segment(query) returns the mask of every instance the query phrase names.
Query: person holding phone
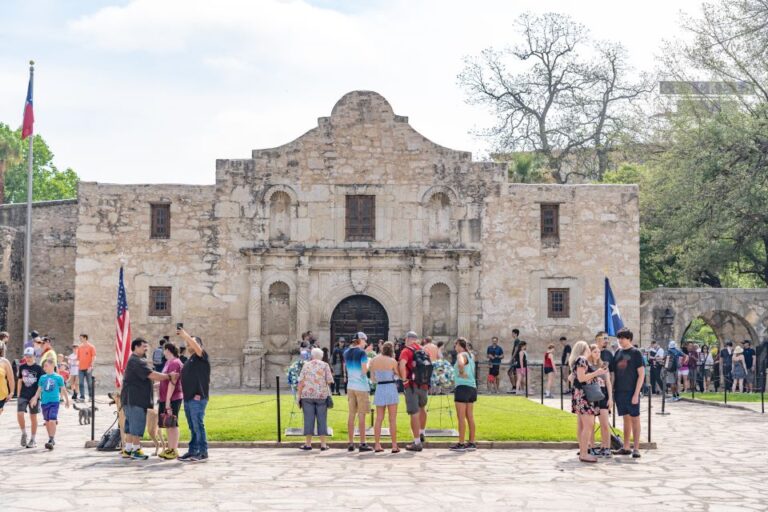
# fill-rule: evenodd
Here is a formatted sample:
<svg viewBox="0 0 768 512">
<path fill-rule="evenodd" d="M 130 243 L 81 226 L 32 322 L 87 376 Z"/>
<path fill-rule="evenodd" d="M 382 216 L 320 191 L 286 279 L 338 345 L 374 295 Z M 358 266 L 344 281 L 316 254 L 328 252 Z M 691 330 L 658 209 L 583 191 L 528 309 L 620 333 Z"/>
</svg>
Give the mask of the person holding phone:
<svg viewBox="0 0 768 512">
<path fill-rule="evenodd" d="M 208 353 L 203 348 L 203 342 L 200 337 L 189 335 L 184 329 L 182 323 L 177 323 L 177 335 L 181 337 L 189 350 L 189 358 L 181 370 L 181 380 L 184 410 L 191 436 L 187 452 L 177 459 L 184 462 L 193 462 L 204 461 L 208 459 L 208 445 L 204 421 L 205 413 L 209 397 L 210 375 L 211 368 Z"/>
</svg>

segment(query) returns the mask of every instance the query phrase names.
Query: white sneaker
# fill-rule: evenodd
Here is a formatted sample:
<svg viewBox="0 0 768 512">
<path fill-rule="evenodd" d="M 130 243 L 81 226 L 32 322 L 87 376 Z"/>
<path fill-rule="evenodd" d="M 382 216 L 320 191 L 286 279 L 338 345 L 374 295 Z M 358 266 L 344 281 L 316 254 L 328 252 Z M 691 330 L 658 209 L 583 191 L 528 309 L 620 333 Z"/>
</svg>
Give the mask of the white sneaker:
<svg viewBox="0 0 768 512">
<path fill-rule="evenodd" d="M 27 443 L 27 435 L 25 431 L 23 433 L 22 431 L 20 443 L 21 447 L 26 447 Z"/>
</svg>

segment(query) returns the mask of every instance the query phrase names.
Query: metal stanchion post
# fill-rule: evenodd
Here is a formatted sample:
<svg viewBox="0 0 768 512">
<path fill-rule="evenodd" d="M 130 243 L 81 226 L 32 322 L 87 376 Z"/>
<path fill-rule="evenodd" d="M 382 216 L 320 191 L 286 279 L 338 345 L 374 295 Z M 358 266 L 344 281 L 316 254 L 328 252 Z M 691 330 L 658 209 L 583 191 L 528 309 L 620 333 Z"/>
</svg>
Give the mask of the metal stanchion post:
<svg viewBox="0 0 768 512">
<path fill-rule="evenodd" d="M 762 412 L 764 415 L 765 411 L 765 396 L 766 376 L 766 372 L 764 369 L 763 374 L 763 376 L 761 380 L 761 406 Z"/>
<path fill-rule="evenodd" d="M 96 410 L 95 403 L 95 378 L 92 373 L 90 377 L 91 381 L 90 383 L 91 399 L 91 441 L 95 441 L 95 408 Z"/>
<path fill-rule="evenodd" d="M 280 377 L 276 375 L 276 390 L 277 412 L 277 442 L 281 443 L 282 430 L 281 427 L 281 418 L 280 385 Z"/>
<path fill-rule="evenodd" d="M 613 428 L 616 428 L 616 405 L 614 400 L 612 411 L 612 424 Z"/>
<path fill-rule="evenodd" d="M 724 393 L 724 404 L 728 405 L 727 404 L 727 396 L 728 392 L 727 379 L 725 379 L 725 382 L 723 387 Z"/>
<path fill-rule="evenodd" d="M 563 365 L 561 362 L 560 367 L 560 380 L 559 378 L 560 384 L 560 406 L 561 410 L 564 410 L 564 400 L 563 393 L 564 395 L 563 384 L 563 376 L 564 378 L 563 369 Z"/>
<path fill-rule="evenodd" d="M 648 395 L 648 429 L 647 427 L 648 435 L 648 443 L 651 443 L 651 435 L 652 419 L 651 421 L 652 416 L 651 412 L 652 408 L 652 396 L 653 392 L 652 388 L 650 391 L 651 391 Z"/>
<path fill-rule="evenodd" d="M 540 393 L 541 397 L 541 404 L 544 404 L 544 367 L 542 363 L 540 374 L 541 376 L 540 382 L 541 380 L 541 389 Z"/>
<path fill-rule="evenodd" d="M 662 415 L 668 415 L 669 413 L 665 411 L 666 399 L 666 370 L 663 370 L 661 375 L 664 386 L 662 388 L 662 401 L 661 410 L 655 414 Z"/>
</svg>

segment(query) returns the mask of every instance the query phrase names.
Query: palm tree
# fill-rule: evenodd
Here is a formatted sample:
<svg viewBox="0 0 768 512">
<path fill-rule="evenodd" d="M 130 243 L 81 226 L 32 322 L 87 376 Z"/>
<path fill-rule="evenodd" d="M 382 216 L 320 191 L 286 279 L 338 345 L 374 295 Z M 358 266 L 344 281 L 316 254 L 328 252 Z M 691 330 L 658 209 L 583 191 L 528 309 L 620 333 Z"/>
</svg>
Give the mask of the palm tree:
<svg viewBox="0 0 768 512">
<path fill-rule="evenodd" d="M 22 149 L 20 140 L 18 134 L 10 129 L 7 125 L 0 123 L 0 204 L 5 204 L 5 173 L 7 168 L 17 164 L 20 160 L 22 156 Z"/>
</svg>

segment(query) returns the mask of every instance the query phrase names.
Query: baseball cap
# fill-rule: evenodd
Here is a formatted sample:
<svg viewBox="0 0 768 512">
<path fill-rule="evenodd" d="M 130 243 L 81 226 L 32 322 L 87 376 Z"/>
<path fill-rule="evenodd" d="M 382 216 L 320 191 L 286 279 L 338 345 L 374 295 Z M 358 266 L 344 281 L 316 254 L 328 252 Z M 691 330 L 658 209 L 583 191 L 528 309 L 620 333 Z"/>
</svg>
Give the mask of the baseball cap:
<svg viewBox="0 0 768 512">
<path fill-rule="evenodd" d="M 35 355 L 35 351 L 33 347 L 28 347 L 24 349 L 23 355 L 26 356 L 33 356 Z"/>
<path fill-rule="evenodd" d="M 367 341 L 368 337 L 367 336 L 364 332 L 358 332 L 356 335 L 356 339 Z"/>
<path fill-rule="evenodd" d="M 39 333 L 36 331 L 34 330 L 30 332 L 30 338 L 35 338 L 39 337 Z"/>
<path fill-rule="evenodd" d="M 418 336 L 416 332 L 414 331 L 408 331 L 405 336 L 405 338 L 418 338 Z"/>
<path fill-rule="evenodd" d="M 670 340 L 668 346 L 668 348 L 676 348 L 676 342 L 674 340 Z"/>
</svg>

